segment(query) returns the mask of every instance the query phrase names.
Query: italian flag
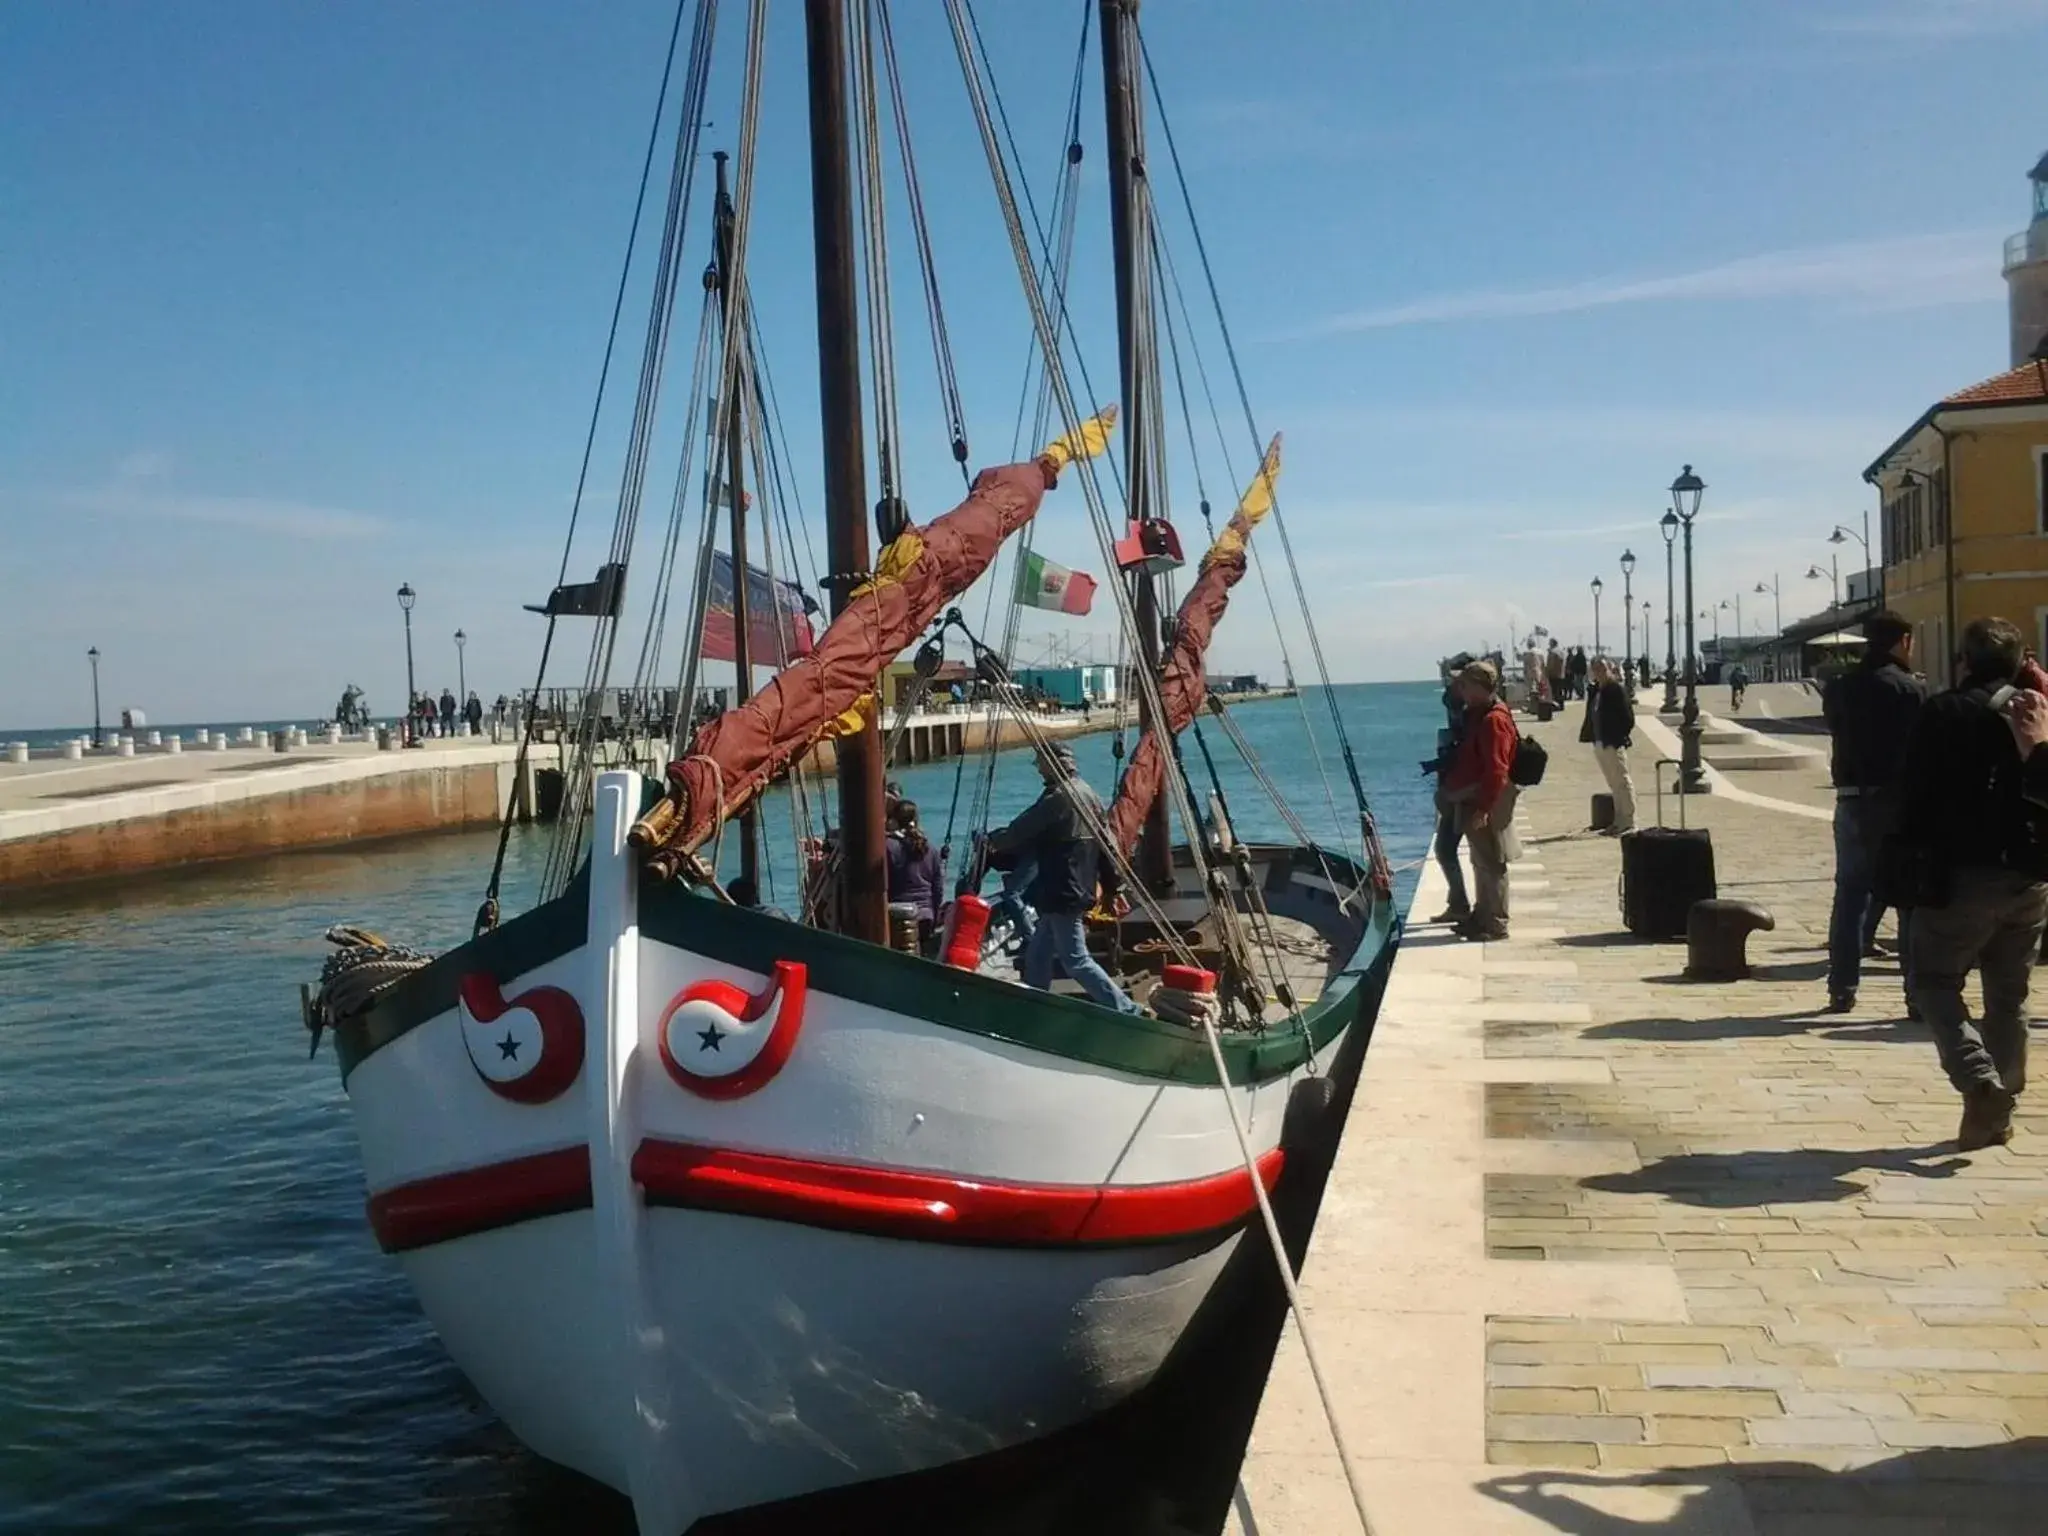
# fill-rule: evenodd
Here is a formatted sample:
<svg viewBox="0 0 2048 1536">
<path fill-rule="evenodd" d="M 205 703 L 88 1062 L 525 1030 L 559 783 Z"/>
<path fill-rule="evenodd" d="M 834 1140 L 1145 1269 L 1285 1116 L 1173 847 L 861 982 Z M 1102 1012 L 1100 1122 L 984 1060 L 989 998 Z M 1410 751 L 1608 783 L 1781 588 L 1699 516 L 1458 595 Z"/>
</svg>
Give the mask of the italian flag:
<svg viewBox="0 0 2048 1536">
<path fill-rule="evenodd" d="M 1089 613 L 1097 583 L 1090 575 L 1054 564 L 1035 553 L 1025 555 L 1019 569 L 1014 600 L 1020 605 L 1080 615 Z"/>
</svg>

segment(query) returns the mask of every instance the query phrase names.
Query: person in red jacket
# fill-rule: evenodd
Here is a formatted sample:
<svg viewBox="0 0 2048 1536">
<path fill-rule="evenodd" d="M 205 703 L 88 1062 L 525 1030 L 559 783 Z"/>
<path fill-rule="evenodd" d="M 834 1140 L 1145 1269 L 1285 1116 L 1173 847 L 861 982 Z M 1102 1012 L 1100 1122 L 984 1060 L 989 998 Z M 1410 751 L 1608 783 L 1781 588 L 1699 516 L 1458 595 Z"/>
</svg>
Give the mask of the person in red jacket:
<svg viewBox="0 0 2048 1536">
<path fill-rule="evenodd" d="M 1512 818 L 1517 791 L 1509 776 L 1519 736 L 1508 708 L 1498 699 L 1498 673 L 1491 663 L 1477 660 L 1461 670 L 1454 681 L 1466 708 L 1465 732 L 1443 788 L 1447 800 L 1458 806 L 1463 834 L 1470 850 L 1475 880 L 1475 897 L 1471 914 L 1456 930 L 1466 939 L 1494 940 L 1507 938 L 1509 913 L 1508 864 L 1515 852 Z"/>
</svg>

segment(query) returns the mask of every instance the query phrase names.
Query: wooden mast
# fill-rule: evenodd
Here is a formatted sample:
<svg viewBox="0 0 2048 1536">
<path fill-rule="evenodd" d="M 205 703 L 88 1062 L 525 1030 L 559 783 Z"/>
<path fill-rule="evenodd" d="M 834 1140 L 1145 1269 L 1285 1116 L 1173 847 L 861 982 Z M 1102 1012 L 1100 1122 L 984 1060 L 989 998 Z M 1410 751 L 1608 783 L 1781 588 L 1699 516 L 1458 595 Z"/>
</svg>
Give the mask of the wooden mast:
<svg viewBox="0 0 2048 1536">
<path fill-rule="evenodd" d="M 843 0 L 805 0 L 821 411 L 830 593 L 833 616 L 849 607 L 851 590 L 870 565 L 854 245 L 851 165 L 847 130 L 846 35 Z M 879 944 L 887 944 L 881 742 L 874 720 L 862 730 L 835 743 L 840 814 L 840 928 L 847 934 Z"/>
<path fill-rule="evenodd" d="M 1149 303 L 1141 304 L 1139 279 L 1150 253 L 1142 248 L 1137 196 L 1144 173 L 1142 142 L 1142 102 L 1135 61 L 1125 48 L 1127 27 L 1134 28 L 1139 0 L 1099 0 L 1099 26 L 1107 128 L 1111 215 L 1124 428 L 1125 481 L 1132 520 L 1156 516 L 1150 469 L 1158 411 L 1150 392 L 1143 345 L 1150 333 Z M 1136 855 L 1136 873 L 1152 890 L 1166 889 L 1172 882 L 1167 796 L 1156 796 L 1145 820 Z M 1157 593 L 1150 573 L 1135 576 L 1134 609 L 1137 632 L 1136 663 L 1156 679 L 1160 668 L 1160 625 Z M 1164 730 L 1165 722 L 1152 719 L 1146 691 L 1139 691 L 1140 731 Z"/>
<path fill-rule="evenodd" d="M 716 178 L 715 241 L 719 287 L 728 321 L 724 345 L 729 359 L 724 375 L 731 381 L 733 397 L 727 409 L 724 490 L 730 509 L 730 553 L 732 566 L 735 685 L 735 704 L 743 704 L 752 696 L 748 546 L 745 508 L 742 401 L 745 397 L 742 369 L 730 360 L 735 348 L 746 346 L 743 312 L 734 299 L 734 212 L 727 185 L 727 153 L 714 152 Z M 737 817 L 740 840 L 740 875 L 759 896 L 758 817 L 752 802 Z"/>
</svg>

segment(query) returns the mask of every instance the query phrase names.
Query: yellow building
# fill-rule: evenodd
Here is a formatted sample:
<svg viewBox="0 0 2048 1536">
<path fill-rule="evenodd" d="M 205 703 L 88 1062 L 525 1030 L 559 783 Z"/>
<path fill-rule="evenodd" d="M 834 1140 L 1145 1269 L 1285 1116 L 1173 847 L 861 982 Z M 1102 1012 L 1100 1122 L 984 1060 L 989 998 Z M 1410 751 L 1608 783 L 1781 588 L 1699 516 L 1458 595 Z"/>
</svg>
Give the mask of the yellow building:
<svg viewBox="0 0 2048 1536">
<path fill-rule="evenodd" d="M 1932 406 L 1868 467 L 1863 476 L 1880 492 L 1886 604 L 1915 625 L 1916 657 L 1930 678 L 1946 679 L 1960 629 L 1979 617 L 2000 616 L 2018 624 L 2044 656 L 2048 656 L 2048 357 L 2040 357 L 1949 396 Z"/>
</svg>

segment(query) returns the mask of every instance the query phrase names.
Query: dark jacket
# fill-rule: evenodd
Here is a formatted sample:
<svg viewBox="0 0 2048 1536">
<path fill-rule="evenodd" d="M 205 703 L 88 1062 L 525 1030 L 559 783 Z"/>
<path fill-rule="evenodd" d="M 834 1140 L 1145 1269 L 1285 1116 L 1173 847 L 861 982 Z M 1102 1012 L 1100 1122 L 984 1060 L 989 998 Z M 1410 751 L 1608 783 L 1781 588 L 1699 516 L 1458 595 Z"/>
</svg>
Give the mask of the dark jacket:
<svg viewBox="0 0 2048 1536">
<path fill-rule="evenodd" d="M 2048 880 L 2048 750 L 2035 750 L 2023 761 L 2011 726 L 1989 703 L 2001 679 L 1967 679 L 1961 686 L 1931 698 L 1921 708 L 1903 759 L 1899 836 L 1906 844 L 1931 850 L 1951 868 L 1984 867 L 2008 868 Z"/>
<path fill-rule="evenodd" d="M 1101 803 L 1087 784 L 1075 778 L 1063 786 L 1049 786 L 1033 804 L 1007 826 L 991 834 L 986 845 L 996 867 L 1012 867 L 1023 856 L 1035 858 L 1038 869 L 1023 898 L 1041 913 L 1069 916 L 1084 913 L 1094 906 L 1103 869 L 1100 849 L 1083 810 L 1084 803 L 1099 821 L 1102 815 Z"/>
<path fill-rule="evenodd" d="M 922 855 L 913 853 L 903 835 L 891 833 L 886 840 L 886 888 L 889 902 L 915 903 L 920 919 L 936 921 L 942 898 L 943 877 L 939 850 L 927 840 Z"/>
<path fill-rule="evenodd" d="M 1887 654 L 1869 659 L 1831 680 L 1823 692 L 1823 711 L 1831 736 L 1831 779 L 1836 788 L 1853 787 L 1868 791 L 1893 789 L 1903 770 L 1907 747 L 1927 697 L 1927 686 Z"/>
<path fill-rule="evenodd" d="M 1599 686 L 1592 707 L 1594 744 L 1602 747 L 1625 748 L 1630 745 L 1635 718 L 1633 708 L 1624 685 L 1617 681 L 1611 681 Z"/>
</svg>

